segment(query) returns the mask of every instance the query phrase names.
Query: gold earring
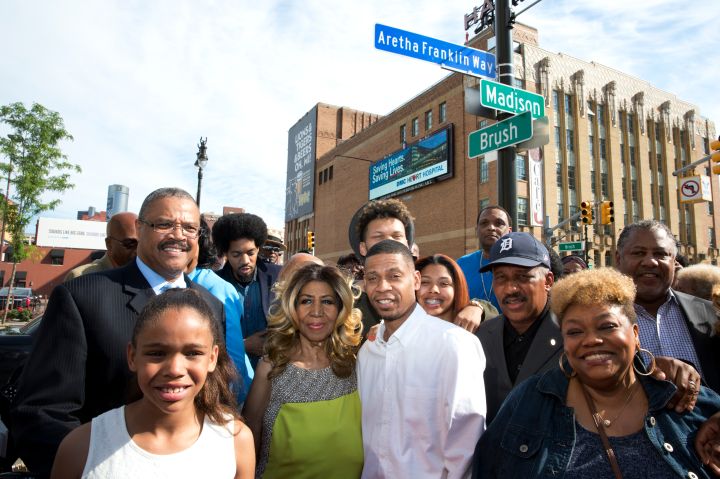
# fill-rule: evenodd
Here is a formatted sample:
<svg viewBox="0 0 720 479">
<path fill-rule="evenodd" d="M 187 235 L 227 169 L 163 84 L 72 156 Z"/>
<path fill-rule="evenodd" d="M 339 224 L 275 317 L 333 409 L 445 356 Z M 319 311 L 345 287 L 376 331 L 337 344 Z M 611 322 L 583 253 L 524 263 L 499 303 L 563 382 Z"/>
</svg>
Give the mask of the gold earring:
<svg viewBox="0 0 720 479">
<path fill-rule="evenodd" d="M 636 355 L 639 356 L 640 361 L 644 363 L 642 359 L 642 352 L 646 353 L 650 358 L 650 367 L 648 372 L 644 373 L 639 370 L 633 362 L 633 367 L 635 371 L 638 375 L 645 376 L 649 376 L 653 374 L 656 368 L 656 361 L 654 356 L 649 350 L 641 348 L 638 344 L 638 347 L 636 351 Z"/>
<path fill-rule="evenodd" d="M 564 364 L 563 357 L 564 355 L 566 358 L 566 354 L 564 350 L 559 357 L 559 367 L 565 376 L 565 377 L 569 379 L 577 375 L 576 371 L 573 370 L 571 374 L 568 374 L 564 368 Z"/>
</svg>

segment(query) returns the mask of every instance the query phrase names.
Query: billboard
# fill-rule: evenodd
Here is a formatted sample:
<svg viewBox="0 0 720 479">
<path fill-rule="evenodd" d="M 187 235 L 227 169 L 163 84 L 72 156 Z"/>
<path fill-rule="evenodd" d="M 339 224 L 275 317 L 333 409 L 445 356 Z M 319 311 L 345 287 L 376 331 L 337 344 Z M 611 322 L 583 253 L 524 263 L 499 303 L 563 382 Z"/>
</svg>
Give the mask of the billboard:
<svg viewBox="0 0 720 479">
<path fill-rule="evenodd" d="M 37 246 L 57 248 L 74 248 L 81 249 L 102 250 L 106 250 L 105 240 L 107 223 L 103 222 L 49 218 L 41 218 L 38 219 L 37 232 Z"/>
<path fill-rule="evenodd" d="M 453 173 L 452 166 L 452 125 L 449 126 L 403 149 L 393 153 L 372 164 L 369 169 L 369 200 L 395 195 L 452 177 Z"/>
<path fill-rule="evenodd" d="M 289 130 L 288 137 L 288 152 L 285 217 L 286 222 L 312 213 L 313 208 L 314 181 L 316 149 L 317 106 L 310 111 Z"/>
</svg>

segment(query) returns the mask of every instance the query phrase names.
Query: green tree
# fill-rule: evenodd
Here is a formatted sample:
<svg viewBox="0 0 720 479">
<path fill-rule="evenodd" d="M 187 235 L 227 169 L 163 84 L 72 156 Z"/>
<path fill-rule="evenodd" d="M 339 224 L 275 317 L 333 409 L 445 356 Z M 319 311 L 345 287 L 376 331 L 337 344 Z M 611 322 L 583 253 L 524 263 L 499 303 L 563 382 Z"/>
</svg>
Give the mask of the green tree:
<svg viewBox="0 0 720 479">
<path fill-rule="evenodd" d="M 25 240 L 24 232 L 36 216 L 46 211 L 52 210 L 60 203 L 60 199 L 47 199 L 74 187 L 70 180 L 71 174 L 80 172 L 80 167 L 69 162 L 59 145 L 62 141 L 74 139 L 66 130 L 60 114 L 36 103 L 28 110 L 20 101 L 4 106 L 0 106 L 0 131 L 9 130 L 7 135 L 0 137 L 0 156 L 5 161 L 0 164 L 0 170 L 7 179 L 7 187 L 4 201 L 0 201 L 3 223 L 3 229 L 7 231 L 12 252 L 11 259 L 13 265 L 6 304 L 2 319 L 4 324 L 11 303 L 12 289 L 15 278 L 17 264 L 27 258 L 31 252 Z"/>
</svg>

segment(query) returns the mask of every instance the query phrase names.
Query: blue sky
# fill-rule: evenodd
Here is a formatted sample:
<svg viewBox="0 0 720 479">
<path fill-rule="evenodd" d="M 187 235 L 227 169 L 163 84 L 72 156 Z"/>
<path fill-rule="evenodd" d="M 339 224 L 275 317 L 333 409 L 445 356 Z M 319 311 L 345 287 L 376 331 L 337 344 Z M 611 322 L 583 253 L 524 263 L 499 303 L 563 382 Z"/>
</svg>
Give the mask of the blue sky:
<svg viewBox="0 0 720 479">
<path fill-rule="evenodd" d="M 209 162 L 203 179 L 202 210 L 220 212 L 223 205 L 241 206 L 264 217 L 271 227 L 283 227 L 287 130 L 319 101 L 385 115 L 448 74 L 435 65 L 373 49 L 374 23 L 381 23 L 454 43 L 464 43 L 463 15 L 481 2 L 414 0 L 347 2 L 335 0 L 277 1 L 218 0 L 98 1 L 4 0 L 0 5 L 0 40 L 4 46 L 0 61 L 0 104 L 38 102 L 62 115 L 75 141 L 64 146 L 69 158 L 83 168 L 74 189 L 63 196 L 63 204 L 49 216 L 72 218 L 90 205 L 104 210 L 108 184 L 118 183 L 130 186 L 130 209 L 137 211 L 144 196 L 159 186 L 180 186 L 195 194 L 198 173 L 193 165 L 199 138 L 207 136 Z M 720 2 L 582 0 L 544 0 L 517 19 L 538 28 L 541 48 L 597 62 L 631 74 L 698 106 L 700 114 L 720 122 L 720 96 L 717 92 L 720 64 L 716 34 Z"/>
</svg>

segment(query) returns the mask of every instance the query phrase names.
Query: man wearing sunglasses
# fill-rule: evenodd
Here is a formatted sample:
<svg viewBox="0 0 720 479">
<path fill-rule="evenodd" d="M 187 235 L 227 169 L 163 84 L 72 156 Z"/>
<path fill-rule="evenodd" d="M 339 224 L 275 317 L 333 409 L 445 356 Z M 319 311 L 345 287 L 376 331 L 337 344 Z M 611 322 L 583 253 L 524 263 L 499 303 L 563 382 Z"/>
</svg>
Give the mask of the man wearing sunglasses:
<svg viewBox="0 0 720 479">
<path fill-rule="evenodd" d="M 123 212 L 113 215 L 107 224 L 105 241 L 106 247 L 106 253 L 100 258 L 90 263 L 79 266 L 69 272 L 65 278 L 65 282 L 86 274 L 107 270 L 124 266 L 135 258 L 138 242 L 135 224 L 137 217 L 136 213 L 128 212 Z"/>
<path fill-rule="evenodd" d="M 269 234 L 265 243 L 262 247 L 259 252 L 261 259 L 268 263 L 275 264 L 283 264 L 282 257 L 284 252 L 286 251 L 286 247 L 279 237 Z"/>
</svg>

